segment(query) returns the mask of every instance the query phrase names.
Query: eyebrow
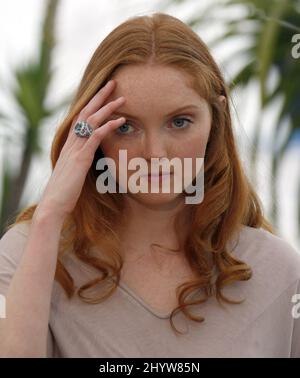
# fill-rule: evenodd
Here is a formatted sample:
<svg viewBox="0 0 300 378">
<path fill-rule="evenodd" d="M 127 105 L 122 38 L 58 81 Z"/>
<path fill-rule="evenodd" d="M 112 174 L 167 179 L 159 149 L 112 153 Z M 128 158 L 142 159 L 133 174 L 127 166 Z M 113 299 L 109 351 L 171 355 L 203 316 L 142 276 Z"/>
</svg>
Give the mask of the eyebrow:
<svg viewBox="0 0 300 378">
<path fill-rule="evenodd" d="M 191 109 L 196 109 L 200 110 L 200 107 L 197 105 L 190 104 L 188 105 L 183 106 L 179 108 L 178 108 L 175 110 L 166 115 L 168 117 L 173 115 L 184 110 Z M 121 112 L 117 111 L 119 112 L 114 112 L 113 115 L 120 116 L 124 116 L 125 118 L 129 118 L 133 119 L 138 120 L 138 118 L 134 116 L 124 112 Z"/>
</svg>

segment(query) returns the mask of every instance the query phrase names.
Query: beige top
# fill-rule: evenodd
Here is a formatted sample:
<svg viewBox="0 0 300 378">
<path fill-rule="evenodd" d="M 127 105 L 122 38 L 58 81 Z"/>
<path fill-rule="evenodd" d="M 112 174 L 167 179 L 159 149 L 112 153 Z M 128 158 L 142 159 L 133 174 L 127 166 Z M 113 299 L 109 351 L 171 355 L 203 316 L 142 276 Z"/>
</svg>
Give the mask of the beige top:
<svg viewBox="0 0 300 378">
<path fill-rule="evenodd" d="M 248 281 L 235 283 L 224 289 L 224 293 L 233 298 L 246 300 L 241 304 L 220 306 L 215 298 L 211 298 L 204 304 L 191 308 L 194 313 L 203 315 L 206 319 L 201 324 L 188 320 L 179 312 L 174 319 L 175 325 L 185 334 L 177 336 L 172 330 L 166 314 L 160 314 L 154 310 L 121 281 L 116 291 L 107 299 L 99 304 L 86 304 L 76 296 L 73 300 L 68 300 L 59 284 L 55 280 L 53 286 L 48 333 L 48 357 L 275 357 L 300 357 L 300 306 L 292 302 L 293 294 L 300 294 L 300 254 L 284 240 L 264 230 L 243 226 L 238 238 L 234 239 L 234 254 L 252 267 L 254 276 Z M 0 293 L 5 294 L 22 254 L 28 233 L 28 224 L 18 224 L 5 233 L 0 242 Z M 93 268 L 88 268 L 73 257 L 67 257 L 66 266 L 74 278 L 77 286 L 90 280 Z M 295 312 L 292 317 L 292 306 Z"/>
</svg>

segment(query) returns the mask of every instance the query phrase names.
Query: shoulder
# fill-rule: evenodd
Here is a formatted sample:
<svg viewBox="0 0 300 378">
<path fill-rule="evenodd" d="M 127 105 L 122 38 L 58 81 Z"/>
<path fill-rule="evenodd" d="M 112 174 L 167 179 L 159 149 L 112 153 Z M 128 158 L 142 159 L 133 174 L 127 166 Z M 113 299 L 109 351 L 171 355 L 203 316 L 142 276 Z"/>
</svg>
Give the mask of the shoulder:
<svg viewBox="0 0 300 378">
<path fill-rule="evenodd" d="M 15 224 L 6 231 L 2 236 L 0 240 L 0 292 L 1 294 L 5 293 L 8 287 L 16 269 L 20 261 L 24 251 L 28 234 L 30 227 L 30 222 L 23 222 Z"/>
<path fill-rule="evenodd" d="M 29 233 L 30 227 L 30 222 L 21 222 L 13 225 L 4 233 L 0 239 L 0 256 L 5 256 L 9 254 L 11 258 L 19 256 L 22 252 L 22 248 L 25 244 Z"/>
<path fill-rule="evenodd" d="M 295 249 L 292 245 L 283 238 L 268 231 L 262 228 L 256 228 L 243 225 L 235 238 L 230 241 L 229 245 L 233 255 L 240 259 L 252 267 L 254 280 L 262 285 L 266 285 L 267 282 L 274 290 L 283 291 L 294 282 L 300 279 L 300 252 Z"/>
<path fill-rule="evenodd" d="M 22 222 L 16 223 L 10 226 L 4 233 L 0 239 L 1 241 L 6 240 L 12 236 L 19 235 L 27 236 L 29 232 L 30 226 L 31 221 L 24 221 Z"/>
</svg>

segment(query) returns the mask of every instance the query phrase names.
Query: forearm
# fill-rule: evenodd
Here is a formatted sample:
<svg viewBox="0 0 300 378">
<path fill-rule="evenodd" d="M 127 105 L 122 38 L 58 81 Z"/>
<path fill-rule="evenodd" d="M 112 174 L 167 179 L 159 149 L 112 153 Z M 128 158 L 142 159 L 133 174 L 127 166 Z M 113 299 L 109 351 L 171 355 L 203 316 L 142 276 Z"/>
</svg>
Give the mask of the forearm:
<svg viewBox="0 0 300 378">
<path fill-rule="evenodd" d="M 0 325 L 0 336 L 1 341 L 0 350 L 0 355 L 4 355 L 7 357 L 46 357 L 47 336 L 51 297 L 52 290 L 56 267 L 60 234 L 64 218 L 43 212 L 33 218 L 25 248 L 22 258 L 9 287 L 6 298 L 6 318 L 1 320 Z"/>
</svg>

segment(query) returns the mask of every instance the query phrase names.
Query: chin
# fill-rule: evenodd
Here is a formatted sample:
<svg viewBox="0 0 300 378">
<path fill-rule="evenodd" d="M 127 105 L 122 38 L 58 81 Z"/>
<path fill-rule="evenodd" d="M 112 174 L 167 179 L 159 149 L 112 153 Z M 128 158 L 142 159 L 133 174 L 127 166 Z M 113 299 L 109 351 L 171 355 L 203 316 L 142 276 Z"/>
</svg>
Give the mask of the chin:
<svg viewBox="0 0 300 378">
<path fill-rule="evenodd" d="M 130 193 L 129 191 L 128 195 L 133 199 L 143 205 L 152 207 L 155 206 L 173 206 L 179 203 L 180 202 L 184 201 L 184 197 L 183 193 Z"/>
</svg>

